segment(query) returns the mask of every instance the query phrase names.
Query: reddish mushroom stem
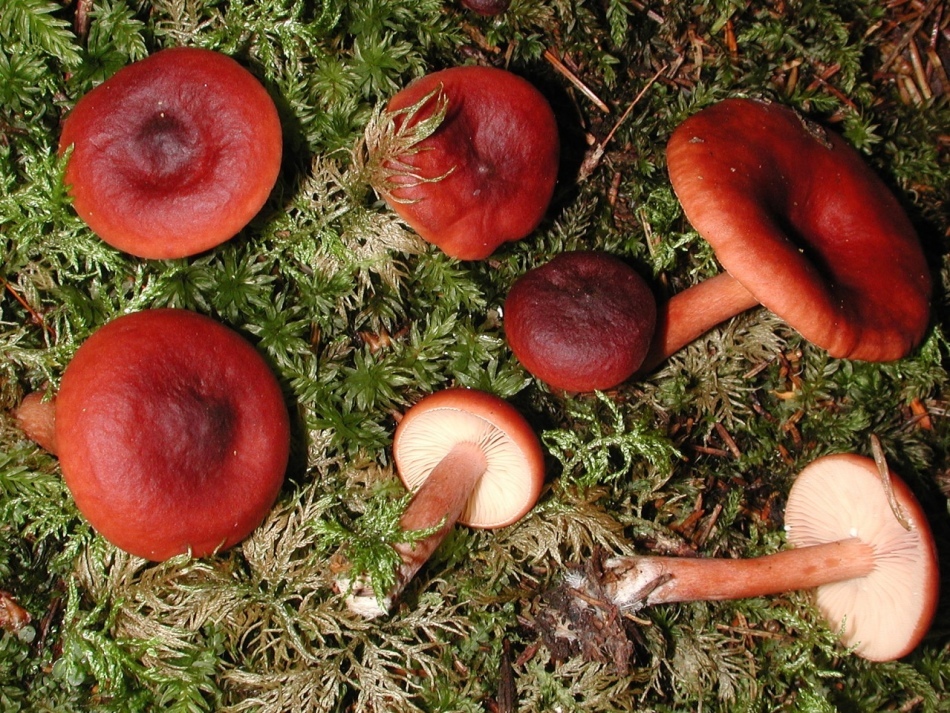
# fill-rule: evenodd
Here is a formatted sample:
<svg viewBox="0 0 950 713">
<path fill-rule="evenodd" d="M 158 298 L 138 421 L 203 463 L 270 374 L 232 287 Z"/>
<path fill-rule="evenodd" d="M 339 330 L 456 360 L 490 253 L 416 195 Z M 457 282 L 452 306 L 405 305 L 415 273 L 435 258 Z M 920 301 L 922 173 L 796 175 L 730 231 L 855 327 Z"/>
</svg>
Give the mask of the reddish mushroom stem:
<svg viewBox="0 0 950 713">
<path fill-rule="evenodd" d="M 337 592 L 346 592 L 346 604 L 351 611 L 368 618 L 385 615 L 405 586 L 433 553 L 456 523 L 482 529 L 494 529 L 514 524 L 526 514 L 538 499 L 544 477 L 544 460 L 539 441 L 530 425 L 517 410 L 499 397 L 478 390 L 452 388 L 426 396 L 405 413 L 397 426 L 393 442 L 393 458 L 399 476 L 413 496 L 400 521 L 401 528 L 413 534 L 393 548 L 400 558 L 392 585 L 373 589 L 371 577 L 344 574 L 333 584 Z M 343 570 L 352 569 L 341 563 Z"/>
<path fill-rule="evenodd" d="M 384 596 L 380 598 L 366 582 L 357 582 L 347 599 L 347 605 L 351 610 L 368 617 L 380 616 L 386 613 L 407 584 L 428 560 L 455 525 L 478 482 L 486 471 L 487 461 L 483 451 L 476 443 L 462 442 L 453 447 L 431 472 L 427 479 L 414 494 L 400 521 L 401 526 L 406 532 L 439 528 L 420 540 L 398 543 L 393 546 L 403 561 L 396 571 L 396 582 Z"/>
<path fill-rule="evenodd" d="M 649 352 L 639 370 L 640 374 L 649 372 L 672 355 L 717 325 L 738 314 L 759 305 L 759 301 L 740 283 L 727 273 L 723 272 L 675 295 L 662 305 L 658 305 L 657 316 L 657 326 Z"/>
<path fill-rule="evenodd" d="M 15 418 L 26 436 L 52 455 L 57 455 L 57 444 L 55 432 L 55 401 L 46 399 L 41 392 L 33 392 L 25 396 L 15 411 Z"/>
<path fill-rule="evenodd" d="M 613 558 L 605 563 L 608 578 L 606 587 L 613 603 L 620 607 L 637 607 L 663 603 L 739 599 L 814 588 L 822 585 L 867 576 L 874 568 L 873 548 L 858 538 L 849 539 L 793 549 L 750 559 L 652 557 L 638 556 Z"/>
<path fill-rule="evenodd" d="M 388 594 L 394 599 L 406 584 L 425 563 L 438 547 L 456 523 L 479 480 L 485 472 L 487 463 L 484 453 L 476 444 L 464 442 L 456 445 L 433 470 L 428 478 L 415 493 L 400 522 L 403 529 L 407 531 L 423 530 L 438 527 L 436 531 L 423 539 L 413 542 L 396 544 L 395 548 L 404 562 L 398 571 L 396 588 Z"/>
</svg>

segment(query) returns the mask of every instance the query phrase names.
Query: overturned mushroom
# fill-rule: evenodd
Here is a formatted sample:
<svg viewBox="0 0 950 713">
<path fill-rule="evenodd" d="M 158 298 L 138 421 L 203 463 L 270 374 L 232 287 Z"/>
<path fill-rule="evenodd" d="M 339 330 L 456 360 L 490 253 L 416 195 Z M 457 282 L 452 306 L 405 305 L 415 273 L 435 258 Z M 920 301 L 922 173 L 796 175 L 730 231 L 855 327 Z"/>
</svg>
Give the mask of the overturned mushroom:
<svg viewBox="0 0 950 713">
<path fill-rule="evenodd" d="M 544 476 L 543 456 L 537 436 L 522 415 L 504 400 L 484 392 L 467 389 L 449 389 L 425 397 L 408 411 L 398 425 L 394 436 L 393 453 L 399 475 L 413 496 L 400 522 L 405 530 L 437 529 L 434 533 L 413 543 L 394 545 L 402 560 L 392 591 L 376 593 L 364 582 L 353 583 L 346 604 L 353 611 L 369 618 L 386 614 L 404 587 L 435 551 L 457 522 L 473 528 L 496 529 L 516 523 L 533 507 L 539 496 Z M 341 581 L 340 588 L 346 592 L 352 583 Z"/>
<path fill-rule="evenodd" d="M 746 598 L 803 589 L 816 589 L 816 603 L 834 631 L 842 630 L 841 641 L 861 656 L 876 661 L 897 659 L 914 649 L 926 633 L 935 614 L 939 585 L 938 559 L 930 527 L 919 504 L 907 485 L 891 472 L 885 485 L 873 459 L 851 454 L 820 457 L 802 470 L 789 492 L 785 516 L 788 539 L 795 548 L 747 560 L 649 556 L 616 557 L 606 560 L 600 584 L 611 604 L 627 611 L 662 603 Z M 584 576 L 569 583 L 582 592 L 591 587 Z"/>
<path fill-rule="evenodd" d="M 102 240 L 120 250 L 144 258 L 179 258 L 207 250 L 233 237 L 262 209 L 277 179 L 282 155 L 282 130 L 274 102 L 259 81 L 232 58 L 213 51 L 195 48 L 165 49 L 124 68 L 80 99 L 64 121 L 59 150 L 71 150 L 64 177 L 78 214 Z"/>
<path fill-rule="evenodd" d="M 289 454 L 289 419 L 280 386 L 262 357 L 242 336 L 209 318 L 181 309 L 156 309 L 124 315 L 103 326 L 81 345 L 66 369 L 55 401 L 28 397 L 17 414 L 27 434 L 56 449 L 66 483 L 81 513 L 104 538 L 131 554 L 158 561 L 186 552 L 198 557 L 235 545 L 257 527 L 273 504 L 282 485 Z"/>
<path fill-rule="evenodd" d="M 706 108 L 683 122 L 674 132 L 667 146 L 669 176 L 690 224 L 710 243 L 726 272 L 678 294 L 660 308 L 655 344 L 642 369 L 648 370 L 723 320 L 761 303 L 808 339 L 836 357 L 883 362 L 903 357 L 920 342 L 929 323 L 931 277 L 918 237 L 900 203 L 851 146 L 838 136 L 802 119 L 790 109 L 760 101 L 732 98 Z"/>
</svg>

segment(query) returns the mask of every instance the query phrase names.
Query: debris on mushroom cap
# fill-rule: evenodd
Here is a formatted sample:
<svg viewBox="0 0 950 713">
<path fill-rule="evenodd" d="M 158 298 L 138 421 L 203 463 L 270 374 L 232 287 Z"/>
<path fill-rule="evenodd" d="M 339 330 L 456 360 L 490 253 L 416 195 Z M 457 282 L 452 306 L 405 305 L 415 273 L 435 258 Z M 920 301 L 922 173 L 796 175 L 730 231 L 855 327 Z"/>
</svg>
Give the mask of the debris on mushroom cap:
<svg viewBox="0 0 950 713">
<path fill-rule="evenodd" d="M 78 215 L 107 243 L 130 254 L 147 258 L 176 258 L 195 254 L 220 244 L 237 234 L 263 207 L 277 179 L 282 155 L 282 132 L 275 104 L 259 81 L 232 58 L 210 50 L 183 47 L 163 50 L 128 66 L 82 97 L 64 121 L 59 151 L 70 152 L 64 177 Z"/>
<path fill-rule="evenodd" d="M 893 511 L 876 465 L 870 458 L 852 454 L 820 457 L 802 470 L 790 490 L 785 516 L 788 541 L 798 548 L 855 537 L 871 545 L 875 553 L 875 569 L 865 577 L 823 585 L 817 589 L 816 603 L 834 630 L 843 629 L 842 642 L 862 657 L 878 661 L 900 658 L 915 648 L 929 628 L 937 606 L 939 583 L 938 559 L 929 525 L 919 503 L 905 483 L 894 474 L 890 473 L 891 485 L 901 512 L 899 518 Z"/>
<path fill-rule="evenodd" d="M 689 221 L 713 247 L 722 266 L 764 305 L 833 356 L 875 361 L 899 359 L 920 342 L 929 323 L 931 277 L 916 231 L 898 201 L 853 148 L 837 135 L 805 121 L 788 108 L 755 100 L 731 99 L 710 106 L 684 121 L 674 132 L 667 147 L 669 176 Z"/>
<path fill-rule="evenodd" d="M 234 545 L 258 526 L 272 506 L 282 485 L 289 454 L 289 418 L 278 382 L 254 347 L 232 330 L 207 317 L 181 309 L 156 309 L 124 315 L 100 328 L 82 344 L 65 371 L 56 401 L 56 437 L 64 479 L 81 513 L 100 534 L 125 551 L 154 561 L 185 553 L 203 556 Z"/>
<path fill-rule="evenodd" d="M 477 444 L 484 450 L 487 466 L 458 522 L 471 527 L 491 529 L 507 526 L 522 518 L 537 501 L 544 480 L 544 459 L 538 438 L 530 425 L 514 407 L 494 395 L 471 389 L 455 388 L 434 393 L 421 400 L 407 412 L 397 427 L 393 448 L 398 473 L 410 491 L 415 491 L 456 444 L 470 441 Z"/>
<path fill-rule="evenodd" d="M 577 251 L 561 254 L 518 278 L 508 293 L 504 306 L 504 327 L 507 340 L 514 354 L 529 372 L 553 388 L 574 392 L 585 392 L 613 387 L 629 378 L 640 366 L 650 347 L 656 321 L 656 303 L 651 289 L 635 270 L 619 259 L 603 252 Z"/>
<path fill-rule="evenodd" d="M 408 121 L 420 122 L 435 112 L 437 94 L 447 99 L 447 113 L 436 131 L 416 145 L 412 152 L 392 158 L 402 169 L 377 189 L 388 203 L 417 233 L 452 257 L 465 260 L 485 259 L 504 242 L 522 239 L 540 224 L 552 197 L 558 171 L 560 147 L 556 119 L 546 99 L 531 83 L 511 72 L 491 67 L 461 66 L 432 73 L 415 81 L 391 98 L 387 111 L 400 112 L 433 95 Z"/>
</svg>

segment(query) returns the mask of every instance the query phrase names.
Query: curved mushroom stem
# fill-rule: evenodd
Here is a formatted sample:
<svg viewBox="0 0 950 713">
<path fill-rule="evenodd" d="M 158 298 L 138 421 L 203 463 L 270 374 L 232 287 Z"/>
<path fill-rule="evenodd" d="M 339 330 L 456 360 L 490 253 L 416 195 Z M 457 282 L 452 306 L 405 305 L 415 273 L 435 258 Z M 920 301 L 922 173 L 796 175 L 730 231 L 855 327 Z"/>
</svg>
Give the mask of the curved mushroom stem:
<svg viewBox="0 0 950 713">
<path fill-rule="evenodd" d="M 398 543 L 393 546 L 403 560 L 396 573 L 396 583 L 381 599 L 366 582 L 356 584 L 346 601 L 348 609 L 368 618 L 384 615 L 406 585 L 431 556 L 454 526 L 487 466 L 487 461 L 482 450 L 474 443 L 463 442 L 458 444 L 440 461 L 414 495 L 400 521 L 402 528 L 407 531 L 437 528 L 432 534 L 411 543 Z"/>
<path fill-rule="evenodd" d="M 700 336 L 722 322 L 746 310 L 759 305 L 758 300 L 744 287 L 728 273 L 723 272 L 673 296 L 665 305 L 658 305 L 657 324 L 651 349 L 637 372 L 642 374 L 651 371 L 663 361 Z"/>
<path fill-rule="evenodd" d="M 55 432 L 55 401 L 46 399 L 41 392 L 33 392 L 25 396 L 15 411 L 15 417 L 20 427 L 28 438 L 53 455 L 57 455 L 57 446 Z"/>
<path fill-rule="evenodd" d="M 620 608 L 635 609 L 659 603 L 739 599 L 813 588 L 829 583 L 867 576 L 874 568 L 874 553 L 872 547 L 858 538 L 849 539 L 788 550 L 756 558 L 735 560 L 716 558 L 686 558 L 637 556 L 611 558 L 604 563 L 603 586 L 611 602 Z"/>
</svg>

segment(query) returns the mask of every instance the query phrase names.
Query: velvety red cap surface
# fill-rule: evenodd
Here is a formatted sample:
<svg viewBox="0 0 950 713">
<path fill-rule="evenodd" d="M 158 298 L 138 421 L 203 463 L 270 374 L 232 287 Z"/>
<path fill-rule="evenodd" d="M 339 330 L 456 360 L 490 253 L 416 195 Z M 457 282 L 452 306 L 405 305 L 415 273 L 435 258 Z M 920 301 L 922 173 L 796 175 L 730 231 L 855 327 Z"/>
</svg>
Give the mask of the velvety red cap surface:
<svg viewBox="0 0 950 713">
<path fill-rule="evenodd" d="M 79 509 L 97 531 L 124 551 L 155 561 L 190 551 L 199 557 L 233 545 L 248 535 L 266 516 L 282 485 L 289 455 L 289 418 L 278 383 L 262 357 L 241 335 L 211 319 L 185 310 L 163 309 L 134 313 L 112 320 L 84 342 L 67 368 L 56 401 L 56 440 L 64 477 Z"/>
<path fill-rule="evenodd" d="M 572 392 L 584 392 L 613 387 L 630 377 L 640 366 L 649 349 L 656 322 L 656 305 L 652 291 L 636 271 L 619 259 L 605 253 L 579 251 L 560 254 L 542 266 L 530 270 L 516 281 L 509 292 L 504 305 L 504 328 L 510 348 L 528 371 L 552 387 Z"/>
<path fill-rule="evenodd" d="M 383 195 L 391 207 L 425 239 L 441 248 L 448 255 L 461 259 L 483 259 L 504 242 L 524 238 L 540 223 L 550 203 L 557 177 L 560 149 L 556 119 L 546 99 L 531 83 L 510 72 L 490 67 L 467 66 L 438 71 L 419 79 L 393 97 L 388 108 L 394 112 L 415 105 L 440 87 L 448 101 L 447 115 L 438 129 L 418 145 L 420 151 L 398 158 L 428 182 L 406 177 L 396 180 L 404 185 Z M 433 97 L 416 115 L 415 121 L 430 116 L 437 105 Z"/>
<path fill-rule="evenodd" d="M 81 98 L 63 124 L 59 150 L 72 149 L 64 176 L 78 214 L 105 242 L 125 252 L 145 258 L 178 258 L 207 250 L 234 236 L 261 210 L 277 180 L 282 155 L 282 132 L 275 104 L 259 81 L 232 58 L 210 50 L 172 47 L 126 67 Z"/>
</svg>

